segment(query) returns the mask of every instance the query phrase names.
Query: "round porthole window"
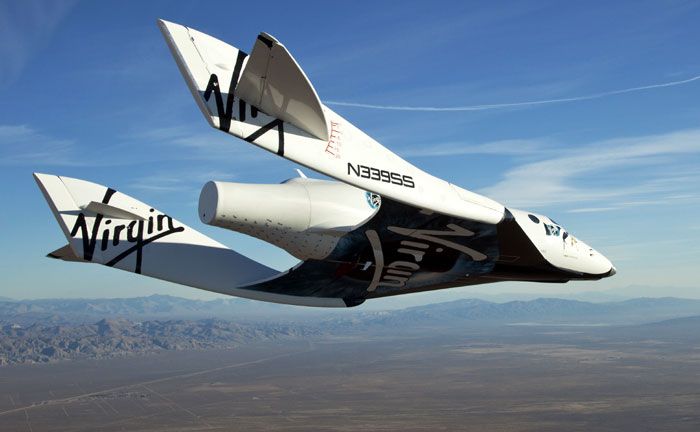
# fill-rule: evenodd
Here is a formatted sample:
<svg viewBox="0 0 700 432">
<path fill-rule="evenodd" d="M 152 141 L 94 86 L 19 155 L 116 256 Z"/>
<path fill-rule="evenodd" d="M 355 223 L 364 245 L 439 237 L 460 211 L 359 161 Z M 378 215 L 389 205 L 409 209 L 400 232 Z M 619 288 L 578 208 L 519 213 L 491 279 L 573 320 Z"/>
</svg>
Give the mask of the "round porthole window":
<svg viewBox="0 0 700 432">
<path fill-rule="evenodd" d="M 539 224 L 540 220 L 535 216 L 531 214 L 528 214 L 529 219 L 533 222 L 537 224 Z"/>
</svg>

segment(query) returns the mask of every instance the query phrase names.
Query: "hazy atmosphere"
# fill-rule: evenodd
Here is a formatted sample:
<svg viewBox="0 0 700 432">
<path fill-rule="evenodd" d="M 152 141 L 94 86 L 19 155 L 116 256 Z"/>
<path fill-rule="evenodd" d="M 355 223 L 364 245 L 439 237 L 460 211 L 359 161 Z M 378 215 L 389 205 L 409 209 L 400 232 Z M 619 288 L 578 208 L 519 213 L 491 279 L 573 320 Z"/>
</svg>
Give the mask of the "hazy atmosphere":
<svg viewBox="0 0 700 432">
<path fill-rule="evenodd" d="M 612 297 L 671 296 L 700 298 L 696 277 L 700 253 L 700 192 L 700 61 L 698 57 L 700 8 L 696 2 L 626 2 L 561 5 L 557 2 L 511 3 L 457 2 L 363 2 L 337 3 L 319 2 L 258 4 L 242 2 L 140 2 L 2 1 L 0 7 L 0 193 L 3 197 L 4 246 L 0 252 L 1 296 L 13 298 L 81 297 L 130 297 L 157 293 L 208 299 L 215 295 L 100 267 L 53 261 L 43 256 L 66 242 L 30 174 L 35 171 L 90 179 L 143 199 L 242 253 L 281 270 L 297 261 L 282 251 L 245 236 L 201 224 L 196 214 L 198 191 L 208 179 L 276 183 L 296 175 L 293 164 L 209 128 L 196 107 L 155 25 L 157 17 L 185 24 L 247 49 L 261 30 L 272 34 L 287 46 L 313 82 L 322 100 L 383 144 L 426 171 L 512 206 L 547 214 L 611 259 L 619 274 L 603 281 L 550 286 L 520 283 L 492 285 L 383 300 L 373 307 L 433 302 L 485 294 L 575 294 L 603 290 Z"/>
<path fill-rule="evenodd" d="M 700 3 L 691 1 L 557 2 L 328 1 L 256 2 L 0 0 L 0 189 L 3 229 L 0 257 L 0 431 L 375 431 L 700 431 L 700 221 Z M 367 190 L 303 179 L 281 185 L 275 195 L 255 186 L 209 186 L 202 213 L 216 223 L 273 241 L 307 261 L 278 277 L 274 275 L 298 264 L 293 255 L 257 239 L 202 223 L 197 213 L 200 189 L 208 180 L 276 184 L 297 176 L 298 165 L 209 127 L 166 46 L 168 41 L 196 97 L 216 106 L 218 126 L 257 145 L 272 140 L 277 153 Z M 156 20 L 185 24 L 249 52 L 260 31 L 274 36 L 287 47 L 316 88 L 321 105 L 278 43 L 263 34 L 250 57 L 176 24 L 164 24 L 165 41 Z M 346 120 L 419 168 L 449 182 L 528 212 L 509 211 L 427 176 L 364 139 Z M 168 279 L 281 304 L 221 295 L 144 277 L 135 273 Z M 196 230 L 273 269 L 264 267 L 196 234 Z M 47 201 L 72 237 L 69 249 Z M 141 203 L 107 188 L 64 178 L 87 179 L 137 198 Z M 231 81 L 224 111 L 219 83 Z M 46 201 L 31 175 L 36 172 L 61 176 L 37 176 L 48 197 Z M 349 175 L 354 165 L 378 176 Z M 102 262 L 98 265 L 48 259 L 52 257 Z M 519 279 L 570 283 L 490 282 Z M 312 179 L 323 175 L 302 169 Z"/>
</svg>

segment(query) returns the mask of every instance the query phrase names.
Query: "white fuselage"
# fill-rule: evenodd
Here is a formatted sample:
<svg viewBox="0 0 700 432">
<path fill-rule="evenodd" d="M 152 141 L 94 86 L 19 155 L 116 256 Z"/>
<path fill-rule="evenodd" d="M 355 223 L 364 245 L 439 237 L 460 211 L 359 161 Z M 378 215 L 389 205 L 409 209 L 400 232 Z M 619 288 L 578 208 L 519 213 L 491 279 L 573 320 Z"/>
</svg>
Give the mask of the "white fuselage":
<svg viewBox="0 0 700 432">
<path fill-rule="evenodd" d="M 509 209 L 518 224 L 543 257 L 552 265 L 560 269 L 576 273 L 581 273 L 593 275 L 600 275 L 608 273 L 615 274 L 615 268 L 607 258 L 585 243 L 574 236 L 561 226 L 546 216 L 530 212 L 514 209 Z"/>
</svg>

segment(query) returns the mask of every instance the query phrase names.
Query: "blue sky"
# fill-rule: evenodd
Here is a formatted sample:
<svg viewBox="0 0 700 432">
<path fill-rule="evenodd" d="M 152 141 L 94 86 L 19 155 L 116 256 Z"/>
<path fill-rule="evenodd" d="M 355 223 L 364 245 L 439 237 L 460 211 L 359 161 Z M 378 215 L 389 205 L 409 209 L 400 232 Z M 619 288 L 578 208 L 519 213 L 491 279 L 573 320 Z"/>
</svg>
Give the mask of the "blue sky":
<svg viewBox="0 0 700 432">
<path fill-rule="evenodd" d="M 197 109 L 155 24 L 157 17 L 187 25 L 248 50 L 261 30 L 274 35 L 290 49 L 326 103 L 386 146 L 431 173 L 515 207 L 546 213 L 609 257 L 618 268 L 618 276 L 603 281 L 551 287 L 531 284 L 508 284 L 479 287 L 480 292 L 572 292 L 646 285 L 645 293 L 694 295 L 700 260 L 700 81 L 700 57 L 700 5 L 696 2 L 479 2 L 267 2 L 263 8 L 256 2 L 120 2 L 0 1 L 0 193 L 2 197 L 3 246 L 0 250 L 0 295 L 14 298 L 131 296 L 161 293 L 204 298 L 207 293 L 95 266 L 59 262 L 43 258 L 46 253 L 66 243 L 30 175 L 35 171 L 71 176 L 106 184 L 152 204 L 239 251 L 280 269 L 295 263 L 289 255 L 245 236 L 201 225 L 195 212 L 200 186 L 211 179 L 271 183 L 295 176 L 293 164 L 209 128 Z M 440 296 L 470 296 L 469 289 L 456 289 Z M 374 107 L 332 106 L 330 102 L 365 104 Z M 413 110 L 380 108 L 437 108 Z M 438 297 L 424 294 L 425 302 Z"/>
</svg>

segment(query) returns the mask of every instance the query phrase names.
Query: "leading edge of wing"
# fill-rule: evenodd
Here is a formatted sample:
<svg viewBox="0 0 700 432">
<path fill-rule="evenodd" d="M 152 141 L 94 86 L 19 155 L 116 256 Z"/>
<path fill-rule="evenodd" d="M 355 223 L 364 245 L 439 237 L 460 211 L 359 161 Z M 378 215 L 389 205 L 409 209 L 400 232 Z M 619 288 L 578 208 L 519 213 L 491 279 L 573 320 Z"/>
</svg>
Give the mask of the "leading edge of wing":
<svg viewBox="0 0 700 432">
<path fill-rule="evenodd" d="M 346 183 L 421 209 L 481 222 L 495 224 L 501 221 L 505 214 L 503 204 L 459 187 L 426 173 L 392 152 L 326 106 L 321 106 L 328 133 L 328 139 L 319 139 L 321 132 L 314 133 L 289 117 L 296 99 L 293 92 L 284 86 L 270 86 L 275 80 L 264 83 L 258 82 L 256 86 L 244 84 L 240 76 L 260 76 L 259 71 L 246 70 L 252 63 L 240 50 L 208 35 L 174 23 L 160 21 L 161 30 L 192 93 L 206 118 L 212 126 L 285 158 Z M 263 40 L 257 39 L 255 50 L 286 49 L 273 38 L 265 35 Z M 260 105 L 262 98 L 254 95 L 266 92 L 274 99 L 291 102 L 286 105 L 282 102 L 266 111 Z M 290 61 L 305 79 L 303 72 L 289 54 Z M 242 85 L 242 94 L 238 94 L 238 85 Z"/>
<path fill-rule="evenodd" d="M 232 250 L 153 207 L 108 187 L 78 179 L 54 175 L 35 173 L 34 177 L 56 219 L 68 241 L 67 245 L 49 254 L 51 258 L 100 264 L 138 274 L 218 293 L 251 299 L 286 304 L 323 307 L 347 307 L 342 298 L 326 298 L 294 295 L 292 290 L 277 292 L 245 289 L 250 285 L 274 282 L 288 274 L 268 267 Z M 105 204 L 101 207 L 89 204 L 94 202 Z M 92 284 L 99 290 L 99 281 Z M 111 210 L 102 214 L 103 207 Z"/>
</svg>

